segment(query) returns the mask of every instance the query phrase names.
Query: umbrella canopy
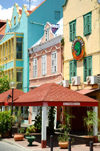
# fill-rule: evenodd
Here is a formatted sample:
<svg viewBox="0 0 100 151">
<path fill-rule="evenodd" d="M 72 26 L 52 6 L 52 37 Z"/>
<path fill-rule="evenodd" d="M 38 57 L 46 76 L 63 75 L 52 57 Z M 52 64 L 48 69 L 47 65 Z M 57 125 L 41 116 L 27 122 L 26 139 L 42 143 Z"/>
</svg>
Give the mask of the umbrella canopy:
<svg viewBox="0 0 100 151">
<path fill-rule="evenodd" d="M 45 105 L 50 106 L 98 106 L 98 101 L 96 101 L 96 100 L 84 95 L 70 89 L 66 88 L 63 87 L 63 86 L 53 83 L 46 83 L 48 84 L 44 84 L 39 87 L 32 90 L 31 90 L 25 94 L 20 96 L 19 97 L 19 98 L 14 101 L 14 105 L 19 106 L 41 106 Z"/>
<path fill-rule="evenodd" d="M 7 103 L 8 101 L 9 106 L 12 101 L 12 89 L 8 89 L 10 90 L 4 92 L 0 94 L 0 105 L 4 105 L 6 101 Z M 14 100 L 18 99 L 18 97 L 24 94 L 24 92 L 20 90 L 16 89 L 14 89 L 13 97 L 13 101 L 16 101 Z"/>
</svg>

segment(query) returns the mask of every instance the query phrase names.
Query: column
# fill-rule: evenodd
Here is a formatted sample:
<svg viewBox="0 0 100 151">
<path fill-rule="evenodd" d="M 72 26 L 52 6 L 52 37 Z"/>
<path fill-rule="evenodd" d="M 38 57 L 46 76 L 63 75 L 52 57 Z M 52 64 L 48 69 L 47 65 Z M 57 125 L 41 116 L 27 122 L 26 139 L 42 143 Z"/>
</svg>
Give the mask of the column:
<svg viewBox="0 0 100 151">
<path fill-rule="evenodd" d="M 46 113 L 47 107 L 46 106 L 42 106 L 42 132 L 41 130 L 42 135 L 40 136 L 42 136 L 41 145 L 42 148 L 46 148 Z"/>
<path fill-rule="evenodd" d="M 95 112 L 96 116 L 94 123 L 93 129 L 93 133 L 95 137 L 98 133 L 98 107 L 93 107 L 93 111 Z"/>
</svg>

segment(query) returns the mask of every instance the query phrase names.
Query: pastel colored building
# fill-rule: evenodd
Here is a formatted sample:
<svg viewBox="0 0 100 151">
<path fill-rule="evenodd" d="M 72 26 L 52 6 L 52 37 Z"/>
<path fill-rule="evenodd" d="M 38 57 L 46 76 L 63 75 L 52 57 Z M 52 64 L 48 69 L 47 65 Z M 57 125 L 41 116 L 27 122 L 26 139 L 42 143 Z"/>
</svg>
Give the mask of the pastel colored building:
<svg viewBox="0 0 100 151">
<path fill-rule="evenodd" d="M 61 41 L 62 41 L 63 31 L 63 23 L 62 18 L 56 25 L 48 22 L 46 24 L 44 27 L 44 33 L 43 37 L 39 40 L 37 44 L 33 45 L 29 50 L 29 68 L 30 70 L 29 75 L 29 79 L 30 83 L 29 88 L 32 89 L 46 83 L 55 83 L 62 84 L 63 76 L 62 77 L 63 63 L 63 47 Z M 38 107 L 29 108 L 31 109 L 29 110 L 33 113 L 31 118 L 31 113 L 30 116 L 30 122 L 35 119 L 35 115 L 36 116 L 38 111 Z"/>
<path fill-rule="evenodd" d="M 43 2 L 37 7 L 32 11 L 28 11 L 24 5 L 22 9 L 21 10 L 17 4 L 15 4 L 13 10 L 12 17 L 11 21 L 8 20 L 6 24 L 5 35 L 1 40 L 0 43 L 0 65 L 4 65 L 4 70 L 7 75 L 8 75 L 10 80 L 12 80 L 16 81 L 17 87 L 19 89 L 23 89 L 24 92 L 27 92 L 29 89 L 29 65 L 28 48 L 29 48 L 34 44 L 42 37 L 43 33 L 44 26 L 47 21 L 49 21 L 55 24 L 56 23 L 62 18 L 63 12 L 62 6 L 64 2 L 63 0 L 62 1 L 56 0 L 43 0 Z"/>
<path fill-rule="evenodd" d="M 72 1 L 74 0 L 66 0 L 66 2 L 63 8 L 63 17 L 64 29 L 63 27 L 64 35 L 64 39 L 65 43 L 64 48 L 64 81 L 69 80 L 70 86 L 70 88 L 84 94 L 96 99 L 99 101 L 99 106 L 97 109 L 95 106 L 94 110 L 99 118 L 100 116 L 100 25 L 99 21 L 100 15 L 99 9 L 100 11 L 100 1 L 98 0 L 92 0 L 94 1 L 88 0 L 75 0 L 75 2 Z M 72 132 L 77 133 L 84 133 L 86 130 L 83 119 L 86 114 L 86 112 L 88 108 L 82 107 L 70 107 L 70 110 L 71 114 L 75 115 L 75 117 L 72 121 Z M 95 134 L 97 134 L 98 128 L 97 123 L 96 123 L 94 131 Z M 100 126 L 99 129 L 100 131 Z"/>
</svg>

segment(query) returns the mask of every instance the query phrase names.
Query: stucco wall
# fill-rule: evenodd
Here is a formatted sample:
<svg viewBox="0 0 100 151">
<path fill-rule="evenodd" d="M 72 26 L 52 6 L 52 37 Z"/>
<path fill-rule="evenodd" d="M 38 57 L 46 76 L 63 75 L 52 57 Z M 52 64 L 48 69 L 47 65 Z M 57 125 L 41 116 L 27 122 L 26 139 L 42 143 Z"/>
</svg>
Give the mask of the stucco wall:
<svg viewBox="0 0 100 151">
<path fill-rule="evenodd" d="M 69 37 L 69 23 L 74 20 L 76 19 L 76 36 L 81 36 L 83 39 L 85 43 L 85 56 L 92 55 L 92 74 L 95 75 L 100 74 L 100 18 L 100 4 L 97 3 L 97 0 L 75 0 L 75 2 L 72 1 L 74 0 L 68 0 L 67 4 L 66 5 L 63 9 L 63 13 L 64 31 L 64 38 L 65 42 L 64 51 L 64 77 L 65 79 L 69 79 L 69 61 L 73 59 L 71 47 L 72 47 L 72 42 L 70 42 Z M 84 36 L 83 31 L 83 15 L 88 14 L 86 13 L 92 12 L 92 31 L 90 35 L 86 36 Z M 81 81 L 83 81 L 83 60 L 79 61 L 77 61 L 77 76 L 81 76 Z"/>
</svg>

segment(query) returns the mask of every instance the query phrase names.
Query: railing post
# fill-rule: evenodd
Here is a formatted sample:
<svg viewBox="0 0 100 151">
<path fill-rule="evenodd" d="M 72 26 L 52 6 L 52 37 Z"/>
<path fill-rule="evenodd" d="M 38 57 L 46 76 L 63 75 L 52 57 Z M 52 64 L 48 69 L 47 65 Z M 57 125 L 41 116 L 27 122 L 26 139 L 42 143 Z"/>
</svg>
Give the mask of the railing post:
<svg viewBox="0 0 100 151">
<path fill-rule="evenodd" d="M 53 135 L 50 135 L 50 151 L 53 151 Z"/>
<path fill-rule="evenodd" d="M 90 151 L 93 151 L 93 141 L 90 141 Z"/>
<path fill-rule="evenodd" d="M 69 140 L 68 147 L 68 151 L 71 151 L 71 138 L 69 138 L 68 142 Z"/>
</svg>

